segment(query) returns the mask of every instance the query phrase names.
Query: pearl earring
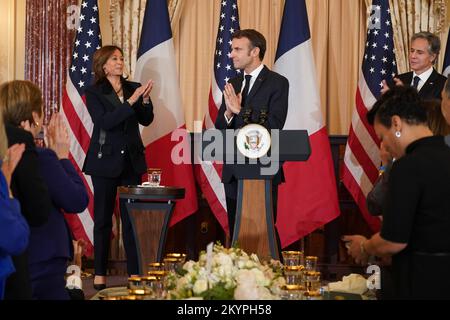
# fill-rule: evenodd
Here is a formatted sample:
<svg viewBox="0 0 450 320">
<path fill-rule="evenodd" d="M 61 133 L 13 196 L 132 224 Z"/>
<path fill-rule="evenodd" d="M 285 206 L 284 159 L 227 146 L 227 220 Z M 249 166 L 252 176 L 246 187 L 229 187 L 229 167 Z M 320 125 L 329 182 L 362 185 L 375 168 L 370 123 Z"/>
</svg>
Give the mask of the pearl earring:
<svg viewBox="0 0 450 320">
<path fill-rule="evenodd" d="M 400 131 L 396 131 L 395 134 L 396 137 L 399 138 L 401 137 L 401 132 Z"/>
</svg>

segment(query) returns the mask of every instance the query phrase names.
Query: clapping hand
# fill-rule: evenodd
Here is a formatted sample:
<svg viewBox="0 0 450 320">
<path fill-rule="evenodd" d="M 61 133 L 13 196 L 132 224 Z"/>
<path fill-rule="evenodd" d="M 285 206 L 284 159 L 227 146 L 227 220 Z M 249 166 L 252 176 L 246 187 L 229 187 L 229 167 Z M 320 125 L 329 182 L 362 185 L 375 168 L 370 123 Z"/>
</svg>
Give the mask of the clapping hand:
<svg viewBox="0 0 450 320">
<path fill-rule="evenodd" d="M 382 86 L 383 86 L 381 90 L 381 94 L 383 94 L 390 90 L 389 84 L 388 86 L 386 79 L 382 81 Z M 399 78 L 395 77 L 393 80 L 395 85 L 398 86 L 404 86 L 404 84 Z"/>
<path fill-rule="evenodd" d="M 227 117 L 229 118 L 235 114 L 239 114 L 241 110 L 242 95 L 240 93 L 236 94 L 233 86 L 229 83 L 228 82 L 225 86 L 223 93 L 227 110 Z"/>
<path fill-rule="evenodd" d="M 16 167 L 20 160 L 25 149 L 25 144 L 21 143 L 23 144 L 15 144 L 8 149 L 2 163 L 1 169 L 6 179 L 8 186 L 10 185 L 12 175 Z"/>
<path fill-rule="evenodd" d="M 154 80 L 149 80 L 146 84 L 139 87 L 135 90 L 133 94 L 128 100 L 128 101 L 130 105 L 134 105 L 139 98 L 142 97 L 144 103 L 149 103 L 150 95 L 150 93 L 152 89 L 154 84 Z"/>
<path fill-rule="evenodd" d="M 54 151 L 57 155 L 59 159 L 66 159 L 69 157 L 70 145 L 70 141 L 68 132 L 67 127 L 62 117 L 59 113 L 53 113 L 48 126 L 45 130 L 45 137 L 47 146 Z"/>
</svg>

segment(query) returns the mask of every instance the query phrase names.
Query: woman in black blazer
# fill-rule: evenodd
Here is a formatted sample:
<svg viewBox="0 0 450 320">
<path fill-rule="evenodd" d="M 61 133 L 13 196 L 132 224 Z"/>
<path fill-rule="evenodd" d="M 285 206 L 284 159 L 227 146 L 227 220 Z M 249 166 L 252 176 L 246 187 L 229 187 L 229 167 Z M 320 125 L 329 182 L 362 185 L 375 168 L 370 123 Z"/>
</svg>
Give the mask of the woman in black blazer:
<svg viewBox="0 0 450 320">
<path fill-rule="evenodd" d="M 139 131 L 139 124 L 146 126 L 150 125 L 154 118 L 153 106 L 149 96 L 153 86 L 152 80 L 144 85 L 128 81 L 123 77 L 124 63 L 122 50 L 115 46 L 105 46 L 95 52 L 93 59 L 93 69 L 96 81 L 94 85 L 86 89 L 86 104 L 94 125 L 92 137 L 83 168 L 84 173 L 91 175 L 94 189 L 94 241 L 95 271 L 94 286 L 98 291 L 106 287 L 106 273 L 112 224 L 112 216 L 116 197 L 117 187 L 123 185 L 135 185 L 140 184 L 142 174 L 146 172 L 145 151 Z M 138 261 L 135 240 L 125 204 L 122 200 L 120 204 L 124 245 L 127 257 L 127 268 L 130 275 L 138 274 Z"/>
</svg>

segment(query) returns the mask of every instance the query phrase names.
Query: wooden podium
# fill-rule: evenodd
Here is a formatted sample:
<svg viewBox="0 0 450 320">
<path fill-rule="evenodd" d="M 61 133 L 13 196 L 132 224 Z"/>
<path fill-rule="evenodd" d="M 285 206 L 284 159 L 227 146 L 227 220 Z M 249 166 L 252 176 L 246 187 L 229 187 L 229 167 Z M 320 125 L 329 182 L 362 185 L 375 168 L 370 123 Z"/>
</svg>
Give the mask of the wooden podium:
<svg viewBox="0 0 450 320">
<path fill-rule="evenodd" d="M 212 161 L 222 161 L 233 167 L 233 175 L 238 181 L 238 185 L 236 209 L 236 215 L 232 245 L 237 245 L 249 254 L 256 253 L 260 259 L 272 258 L 279 260 L 280 254 L 277 244 L 273 214 L 272 195 L 272 180 L 278 171 L 271 175 L 262 175 L 262 169 L 270 166 L 272 164 L 261 164 L 259 160 L 251 162 L 247 157 L 242 165 L 237 162 L 239 152 L 236 147 L 236 138 L 232 150 L 227 150 L 227 137 L 237 137 L 233 130 L 217 130 L 211 129 L 215 132 L 209 132 L 207 136 L 222 136 L 223 148 L 215 151 L 213 155 L 204 154 L 203 150 L 211 150 L 210 139 L 202 139 L 202 159 Z M 272 145 L 269 156 L 273 150 L 278 150 L 278 156 L 273 165 L 279 168 L 285 161 L 306 161 L 309 157 L 311 152 L 307 130 L 280 130 L 278 134 L 278 139 L 272 139 Z"/>
<path fill-rule="evenodd" d="M 143 276 L 146 272 L 148 263 L 155 262 L 161 262 L 163 257 L 168 228 L 171 216 L 175 205 L 174 201 L 179 200 L 184 198 L 185 192 L 184 188 L 170 187 L 150 187 L 128 186 L 122 186 L 118 188 L 119 198 L 128 200 L 126 204 L 133 230 L 135 238 L 139 263 L 139 273 Z"/>
</svg>

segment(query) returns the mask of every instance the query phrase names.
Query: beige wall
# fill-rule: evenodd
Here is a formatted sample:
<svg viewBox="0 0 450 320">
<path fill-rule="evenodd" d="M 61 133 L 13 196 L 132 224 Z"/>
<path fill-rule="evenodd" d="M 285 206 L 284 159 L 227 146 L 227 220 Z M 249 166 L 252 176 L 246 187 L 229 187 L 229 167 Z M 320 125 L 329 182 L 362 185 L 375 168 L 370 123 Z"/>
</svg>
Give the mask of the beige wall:
<svg viewBox="0 0 450 320">
<path fill-rule="evenodd" d="M 3 39 L 0 43 L 0 83 L 10 80 L 17 79 L 23 79 L 24 75 L 25 34 L 25 14 L 26 0 L 0 0 L 0 29 L 3 33 Z"/>
<path fill-rule="evenodd" d="M 11 80 L 24 78 L 25 56 L 25 36 L 26 14 L 26 0 L 0 0 L 0 28 L 4 33 L 4 37 L 0 44 L 0 83 Z M 112 29 L 110 25 L 109 12 L 109 8 L 110 0 L 98 0 L 101 29 L 103 40 L 103 44 L 111 44 L 112 40 Z"/>
<path fill-rule="evenodd" d="M 102 45 L 105 45 L 112 44 L 112 28 L 110 22 L 109 12 L 110 6 L 110 1 L 112 0 L 98 0 L 100 25 L 102 37 Z"/>
</svg>

